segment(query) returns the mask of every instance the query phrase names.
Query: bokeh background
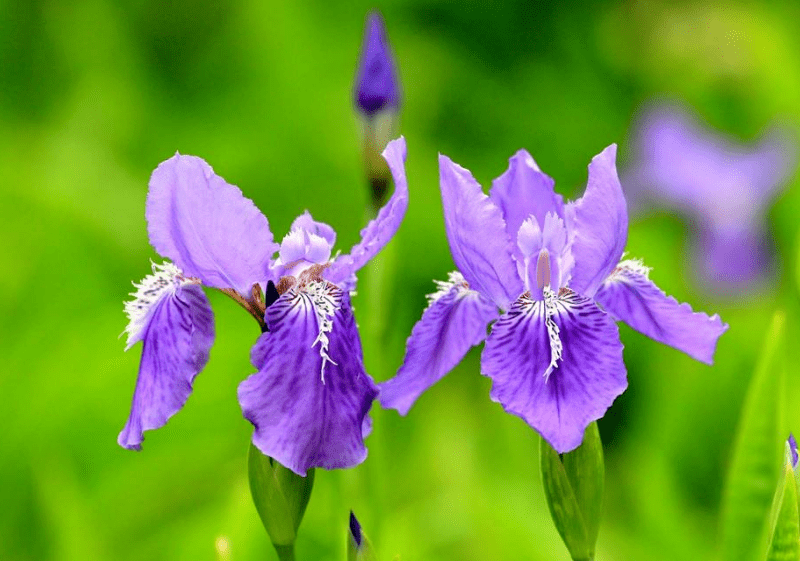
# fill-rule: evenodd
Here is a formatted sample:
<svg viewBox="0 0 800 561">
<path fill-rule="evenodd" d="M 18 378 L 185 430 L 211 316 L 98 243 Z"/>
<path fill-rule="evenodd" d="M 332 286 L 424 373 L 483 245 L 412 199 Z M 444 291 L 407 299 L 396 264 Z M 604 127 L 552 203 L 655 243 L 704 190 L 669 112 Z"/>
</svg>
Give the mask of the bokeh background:
<svg viewBox="0 0 800 561">
<path fill-rule="evenodd" d="M 200 155 L 262 208 L 278 240 L 304 208 L 336 228 L 343 251 L 358 239 L 368 202 L 351 91 L 365 14 L 376 5 L 359 0 L 341 4 L 322 1 L 3 0 L 0 4 L 0 486 L 0 558 L 7 560 L 189 560 L 226 558 L 236 561 L 276 558 L 248 495 L 245 460 L 251 430 L 236 401 L 236 385 L 252 372 L 248 351 L 259 333 L 254 321 L 220 293 L 209 292 L 217 323 L 217 342 L 185 408 L 162 429 L 148 434 L 141 453 L 125 451 L 115 443 L 130 408 L 140 349 L 124 352 L 122 303 L 156 256 L 148 243 L 143 210 L 150 171 L 175 152 Z M 386 331 L 364 336 L 367 367 L 377 380 L 387 379 L 401 362 L 404 340 L 425 305 L 424 295 L 454 267 L 444 234 L 436 159 L 440 151 L 470 169 L 484 185 L 505 170 L 508 156 L 525 146 L 566 197 L 582 193 L 589 159 L 613 141 L 620 144 L 619 169 L 625 166 L 630 125 L 642 103 L 661 95 L 689 104 L 711 126 L 743 142 L 754 141 L 771 122 L 796 128 L 800 118 L 800 5 L 794 2 L 449 2 L 442 0 L 388 0 L 377 5 L 384 15 L 404 86 L 401 130 L 408 140 L 409 211 L 390 248 L 399 265 L 385 289 Z M 721 499 L 739 411 L 774 309 L 787 310 L 791 341 L 797 337 L 796 243 L 800 193 L 794 179 L 768 215 L 779 256 L 775 278 L 755 291 L 732 297 L 697 285 L 686 256 L 691 225 L 668 212 L 645 212 L 631 224 L 628 250 L 654 268 L 652 278 L 669 293 L 730 323 L 710 368 L 621 326 L 630 386 L 600 424 L 607 455 L 607 489 L 598 560 L 713 560 L 717 550 Z M 569 559 L 546 511 L 538 470 L 538 435 L 488 399 L 490 381 L 479 374 L 476 349 L 454 372 L 422 397 L 406 419 L 375 405 L 368 461 L 350 471 L 319 472 L 298 543 L 298 559 L 343 559 L 349 509 L 355 511 L 384 560 L 401 553 L 402 560 Z M 370 302 L 356 299 L 356 314 L 361 324 L 377 325 Z M 800 381 L 790 367 L 786 403 L 799 403 Z M 800 431 L 800 414 L 790 406 L 789 424 Z"/>
</svg>

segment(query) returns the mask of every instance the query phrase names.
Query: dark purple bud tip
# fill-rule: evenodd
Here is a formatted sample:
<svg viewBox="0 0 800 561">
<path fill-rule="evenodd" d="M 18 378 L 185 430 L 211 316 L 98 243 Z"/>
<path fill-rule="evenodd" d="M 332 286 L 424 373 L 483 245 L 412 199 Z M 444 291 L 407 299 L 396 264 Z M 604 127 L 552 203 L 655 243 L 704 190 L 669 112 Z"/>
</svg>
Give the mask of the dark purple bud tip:
<svg viewBox="0 0 800 561">
<path fill-rule="evenodd" d="M 273 281 L 269 280 L 267 284 L 264 300 L 265 307 L 269 307 L 276 301 L 279 299 L 280 295 Z"/>
<path fill-rule="evenodd" d="M 797 442 L 795 438 L 791 432 L 788 438 L 788 443 L 790 447 L 792 466 L 794 468 L 796 468 L 800 459 L 800 457 L 798 454 L 798 447 Z"/>
<path fill-rule="evenodd" d="M 350 511 L 350 516 L 349 523 L 351 536 L 352 536 L 357 546 L 360 547 L 362 542 L 362 535 L 361 528 L 360 524 L 352 511 Z"/>
<path fill-rule="evenodd" d="M 355 102 L 358 109 L 363 113 L 369 116 L 383 109 L 396 109 L 399 105 L 400 98 L 399 83 L 393 58 L 388 43 L 382 18 L 376 10 L 368 15 L 366 30 L 360 56 L 355 87 Z"/>
</svg>

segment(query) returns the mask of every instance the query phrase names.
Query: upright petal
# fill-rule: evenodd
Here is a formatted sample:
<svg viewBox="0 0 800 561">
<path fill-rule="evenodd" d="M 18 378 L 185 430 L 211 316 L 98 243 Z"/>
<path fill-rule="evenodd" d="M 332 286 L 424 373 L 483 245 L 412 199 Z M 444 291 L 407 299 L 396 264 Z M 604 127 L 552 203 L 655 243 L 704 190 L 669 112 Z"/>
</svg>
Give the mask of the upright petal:
<svg viewBox="0 0 800 561">
<path fill-rule="evenodd" d="M 270 331 L 261 335 L 251 353 L 252 362 L 258 371 L 240 384 L 238 394 L 244 415 L 255 427 L 253 442 L 264 454 L 272 457 L 296 473 L 304 475 L 309 468 L 318 467 L 329 469 L 353 467 L 365 460 L 367 452 L 363 440 L 363 431 L 369 425 L 365 418 L 377 393 L 377 388 L 364 370 L 359 337 L 347 294 L 327 283 L 323 292 L 291 289 L 265 311 Z M 333 306 L 328 310 L 319 308 L 321 297 Z M 322 327 L 320 319 L 327 317 L 330 311 L 330 324 Z"/>
<path fill-rule="evenodd" d="M 626 373 L 618 330 L 613 320 L 589 299 L 567 290 L 563 295 L 549 303 L 521 298 L 495 323 L 489 336 L 482 357 L 481 372 L 493 380 L 491 398 L 502 405 L 507 412 L 519 416 L 535 429 L 561 454 L 578 447 L 589 423 L 600 418 L 627 386 Z M 555 368 L 551 368 L 554 356 L 552 345 L 560 343 L 560 358 Z M 548 320 L 556 327 L 548 326 Z"/>
<path fill-rule="evenodd" d="M 400 226 L 408 205 L 408 188 L 405 171 L 406 145 L 404 136 L 389 142 L 383 153 L 394 179 L 395 189 L 391 198 L 372 221 L 361 232 L 361 241 L 353 247 L 348 255 L 343 255 L 336 259 L 324 274 L 325 278 L 336 284 L 341 284 L 348 279 L 378 253 L 394 235 Z"/>
<path fill-rule="evenodd" d="M 137 341 L 143 341 L 141 361 L 129 419 L 118 437 L 118 444 L 129 449 L 140 450 L 144 431 L 161 427 L 183 406 L 192 390 L 193 380 L 206 364 L 214 338 L 214 323 L 212 311 L 201 287 L 188 281 L 170 263 L 154 267 L 154 274 L 149 276 L 139 285 L 133 301 L 126 303 L 126 311 L 131 319 L 128 328 L 128 348 Z"/>
<path fill-rule="evenodd" d="M 616 266 L 623 253 L 627 238 L 628 220 L 625 200 L 617 174 L 615 162 L 616 156 L 616 145 L 612 144 L 593 159 L 589 166 L 589 177 L 584 195 L 578 200 L 568 204 L 566 209 L 567 227 L 571 237 L 571 252 L 575 265 L 572 271 L 570 288 L 579 293 L 591 297 Z"/>
<path fill-rule="evenodd" d="M 215 174 L 210 166 L 199 157 L 176 155 L 158 166 L 150 180 L 146 211 L 150 241 L 158 253 L 173 260 L 188 276 L 199 278 L 205 285 L 220 288 L 232 288 L 249 297 L 252 285 L 267 279 L 270 258 L 279 247 L 274 243 L 267 219 L 239 189 Z"/>
<path fill-rule="evenodd" d="M 500 210 L 488 196 L 483 193 L 481 187 L 468 170 L 451 161 L 448 157 L 440 154 L 439 159 L 441 189 L 446 230 L 453 258 L 458 268 L 470 286 L 494 302 L 499 307 L 505 309 L 523 292 L 523 285 L 512 258 L 513 245 L 507 233 L 506 224 Z"/>
<path fill-rule="evenodd" d="M 336 236 L 335 230 L 328 224 L 314 220 L 307 209 L 303 214 L 297 217 L 293 222 L 290 229 L 291 231 L 298 230 L 302 230 L 320 237 L 324 239 L 331 247 L 335 244 Z"/>
<path fill-rule="evenodd" d="M 655 340 L 673 347 L 704 363 L 711 364 L 718 339 L 728 328 L 716 314 L 711 317 L 703 313 L 696 312 L 686 303 L 681 304 L 658 288 L 648 277 L 649 270 L 639 262 L 626 260 L 619 265 L 596 293 L 595 298 L 613 317 L 626 323 L 634 329 Z"/>
<path fill-rule="evenodd" d="M 561 195 L 554 193 L 554 180 L 541 171 L 535 161 L 526 150 L 522 149 L 509 159 L 509 166 L 507 171 L 493 181 L 489 196 L 503 213 L 509 237 L 514 240 L 521 225 L 530 215 L 534 216 L 540 226 L 544 224 L 546 213 L 553 212 L 560 217 L 563 216 L 563 204 Z"/>
<path fill-rule="evenodd" d="M 380 385 L 380 399 L 382 407 L 395 409 L 402 415 L 406 415 L 419 396 L 456 366 L 471 347 L 480 344 L 486 337 L 488 324 L 498 317 L 497 308 L 493 303 L 468 287 L 460 273 L 451 273 L 450 282 L 439 282 L 440 292 L 430 295 L 432 301 L 415 327 L 407 341 L 405 358 L 396 376 Z"/>
</svg>

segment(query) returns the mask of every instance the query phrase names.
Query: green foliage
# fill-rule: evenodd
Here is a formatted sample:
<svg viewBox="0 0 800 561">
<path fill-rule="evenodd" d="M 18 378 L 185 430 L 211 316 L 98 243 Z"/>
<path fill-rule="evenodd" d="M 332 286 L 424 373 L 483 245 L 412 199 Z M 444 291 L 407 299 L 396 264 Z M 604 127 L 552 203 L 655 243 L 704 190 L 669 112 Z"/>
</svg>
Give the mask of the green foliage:
<svg viewBox="0 0 800 561">
<path fill-rule="evenodd" d="M 573 559 L 577 561 L 593 560 L 598 534 L 601 515 L 604 480 L 604 469 L 602 444 L 596 422 L 587 427 L 582 444 L 576 449 L 560 456 L 544 439 L 541 440 L 540 453 L 541 470 L 545 494 L 552 518 Z"/>
<path fill-rule="evenodd" d="M 765 339 L 761 357 L 749 387 L 737 431 L 736 442 L 728 476 L 722 525 L 722 557 L 724 561 L 748 561 L 760 556 L 766 524 L 779 472 L 783 428 L 782 411 L 785 362 L 784 358 L 785 316 L 781 313 L 776 313 Z"/>
<path fill-rule="evenodd" d="M 244 460 L 252 431 L 236 400 L 236 386 L 254 371 L 248 354 L 259 332 L 251 318 L 217 291 L 208 292 L 217 323 L 216 343 L 185 407 L 161 429 L 148 432 L 140 454 L 120 449 L 115 442 L 131 405 L 141 346 L 124 353 L 122 301 L 158 257 L 148 244 L 144 215 L 148 178 L 157 165 L 177 151 L 200 156 L 264 210 L 277 241 L 305 208 L 338 231 L 336 250 L 348 251 L 357 240 L 369 202 L 351 87 L 366 12 L 380 6 L 398 62 L 405 95 L 400 130 L 408 140 L 409 209 L 390 250 L 397 265 L 389 276 L 374 261 L 360 274 L 356 309 L 368 373 L 384 381 L 401 363 L 406 338 L 426 304 L 424 295 L 454 267 L 445 234 L 436 154 L 440 152 L 469 167 L 487 188 L 517 149 L 526 148 L 567 199 L 582 190 L 589 159 L 612 141 L 620 144 L 618 167 L 623 176 L 630 158 L 629 127 L 640 103 L 665 93 L 694 107 L 710 124 L 739 141 L 754 141 L 777 114 L 800 123 L 800 69 L 797 1 L 751 2 L 499 2 L 375 1 L 175 0 L 44 2 L 13 0 L 0 3 L 0 333 L 0 558 L 4 561 L 194 561 L 214 558 L 216 543 L 227 544 L 230 561 L 267 561 L 276 557 L 251 500 Z M 662 209 L 632 216 L 628 251 L 653 268 L 653 279 L 668 293 L 731 324 L 710 368 L 621 326 L 630 386 L 600 422 L 605 441 L 606 486 L 598 560 L 690 561 L 714 559 L 723 482 L 744 395 L 775 307 L 785 308 L 788 341 L 800 338 L 795 266 L 800 192 L 795 178 L 767 216 L 783 269 L 762 291 L 734 298 L 699 286 L 688 256 L 693 225 Z M 488 399 L 491 383 L 479 373 L 479 351 L 471 351 L 459 367 L 423 395 L 406 418 L 374 406 L 366 463 L 350 471 L 319 471 L 296 545 L 298 560 L 342 561 L 342 516 L 350 506 L 370 521 L 369 534 L 389 557 L 401 551 L 404 561 L 563 561 L 569 556 L 556 537 L 533 459 L 539 445 L 535 431 Z M 799 346 L 791 345 L 787 389 L 789 426 L 800 427 Z"/>
</svg>

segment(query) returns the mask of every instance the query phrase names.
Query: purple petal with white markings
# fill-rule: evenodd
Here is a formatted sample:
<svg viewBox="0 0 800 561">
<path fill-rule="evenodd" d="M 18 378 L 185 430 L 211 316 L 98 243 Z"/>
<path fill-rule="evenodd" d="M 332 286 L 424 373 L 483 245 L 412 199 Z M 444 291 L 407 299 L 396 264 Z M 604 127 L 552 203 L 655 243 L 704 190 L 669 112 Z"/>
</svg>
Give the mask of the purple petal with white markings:
<svg viewBox="0 0 800 561">
<path fill-rule="evenodd" d="M 129 342 L 143 340 L 141 361 L 129 419 L 118 437 L 118 443 L 125 448 L 139 450 L 144 437 L 142 432 L 163 426 L 171 416 L 181 409 L 191 392 L 194 379 L 207 363 L 209 352 L 214 340 L 214 321 L 211 308 L 201 287 L 195 284 L 186 284 L 175 287 L 164 288 L 151 303 L 149 310 L 141 310 L 143 321 L 136 333 L 129 331 L 133 339 L 129 338 Z"/>
<path fill-rule="evenodd" d="M 269 260 L 278 248 L 270 231 L 267 219 L 239 189 L 215 174 L 210 166 L 199 157 L 176 155 L 158 166 L 151 176 L 146 208 L 150 242 L 158 253 L 173 260 L 187 276 L 199 278 L 205 285 L 220 288 L 232 288 L 249 297 L 251 286 L 269 278 Z"/>
<path fill-rule="evenodd" d="M 706 364 L 712 364 L 717 341 L 728 328 L 716 314 L 711 317 L 703 313 L 693 311 L 689 304 L 677 302 L 675 298 L 668 296 L 647 277 L 647 269 L 635 262 L 622 262 L 596 293 L 595 300 L 605 308 L 613 317 L 626 323 L 632 328 L 657 341 L 673 347 Z"/>
<path fill-rule="evenodd" d="M 501 211 L 484 192 L 468 170 L 451 161 L 447 156 L 439 155 L 440 181 L 446 230 L 452 255 L 457 267 L 471 287 L 493 301 L 499 307 L 505 309 L 523 292 L 523 284 L 517 272 L 512 256 L 514 247 L 509 237 Z"/>
<path fill-rule="evenodd" d="M 239 385 L 238 396 L 244 415 L 255 427 L 253 442 L 264 454 L 270 456 L 299 475 L 304 475 L 312 467 L 331 469 L 352 467 L 362 462 L 367 454 L 363 439 L 370 426 L 365 418 L 377 393 L 377 388 L 364 369 L 359 338 L 348 295 L 329 284 L 327 295 L 336 302 L 331 328 L 327 335 L 327 359 L 323 359 L 319 336 L 318 309 L 309 293 L 291 289 L 265 311 L 270 331 L 261 335 L 251 353 L 251 360 L 258 371 Z"/>
<path fill-rule="evenodd" d="M 612 144 L 591 160 L 588 181 L 584 195 L 576 201 L 567 204 L 565 211 L 567 227 L 571 237 L 571 253 L 575 263 L 569 287 L 576 292 L 591 297 L 619 262 L 626 244 L 628 224 L 626 204 L 617 174 L 615 162 L 616 156 L 616 145 Z"/>
<path fill-rule="evenodd" d="M 401 415 L 406 415 L 420 395 L 443 377 L 459 363 L 470 348 L 481 343 L 486 337 L 488 324 L 498 317 L 496 305 L 476 292 L 462 285 L 452 287 L 448 292 L 431 303 L 413 329 L 407 341 L 404 361 L 396 376 L 380 385 L 380 402 L 383 407 L 396 409 Z"/>
<path fill-rule="evenodd" d="M 489 196 L 502 212 L 506 224 L 509 237 L 514 240 L 522 223 L 532 214 L 540 226 L 544 224 L 546 213 L 553 212 L 560 217 L 564 216 L 562 197 L 554 192 L 554 180 L 541 171 L 535 161 L 526 150 L 522 149 L 509 159 L 509 166 L 507 171 L 493 181 Z"/>
<path fill-rule="evenodd" d="M 554 300 L 552 317 L 562 348 L 556 367 L 546 376 L 553 357 L 551 343 L 553 329 L 548 330 L 545 302 L 521 298 L 494 324 L 483 351 L 481 366 L 482 373 L 492 379 L 491 399 L 502 405 L 507 412 L 519 416 L 535 429 L 560 453 L 568 452 L 580 445 L 587 424 L 602 417 L 612 403 L 627 387 L 626 372 L 618 330 L 613 320 L 589 299 L 572 292 L 568 292 Z"/>
<path fill-rule="evenodd" d="M 368 224 L 361 232 L 361 241 L 353 247 L 348 255 L 343 255 L 336 259 L 323 275 L 327 279 L 335 284 L 340 285 L 349 279 L 385 246 L 397 231 L 404 217 L 408 204 L 408 188 L 405 171 L 406 149 L 405 140 L 403 136 L 388 143 L 382 154 L 387 162 L 393 177 L 395 187 L 392 196 L 379 212 L 377 217 Z"/>
</svg>

